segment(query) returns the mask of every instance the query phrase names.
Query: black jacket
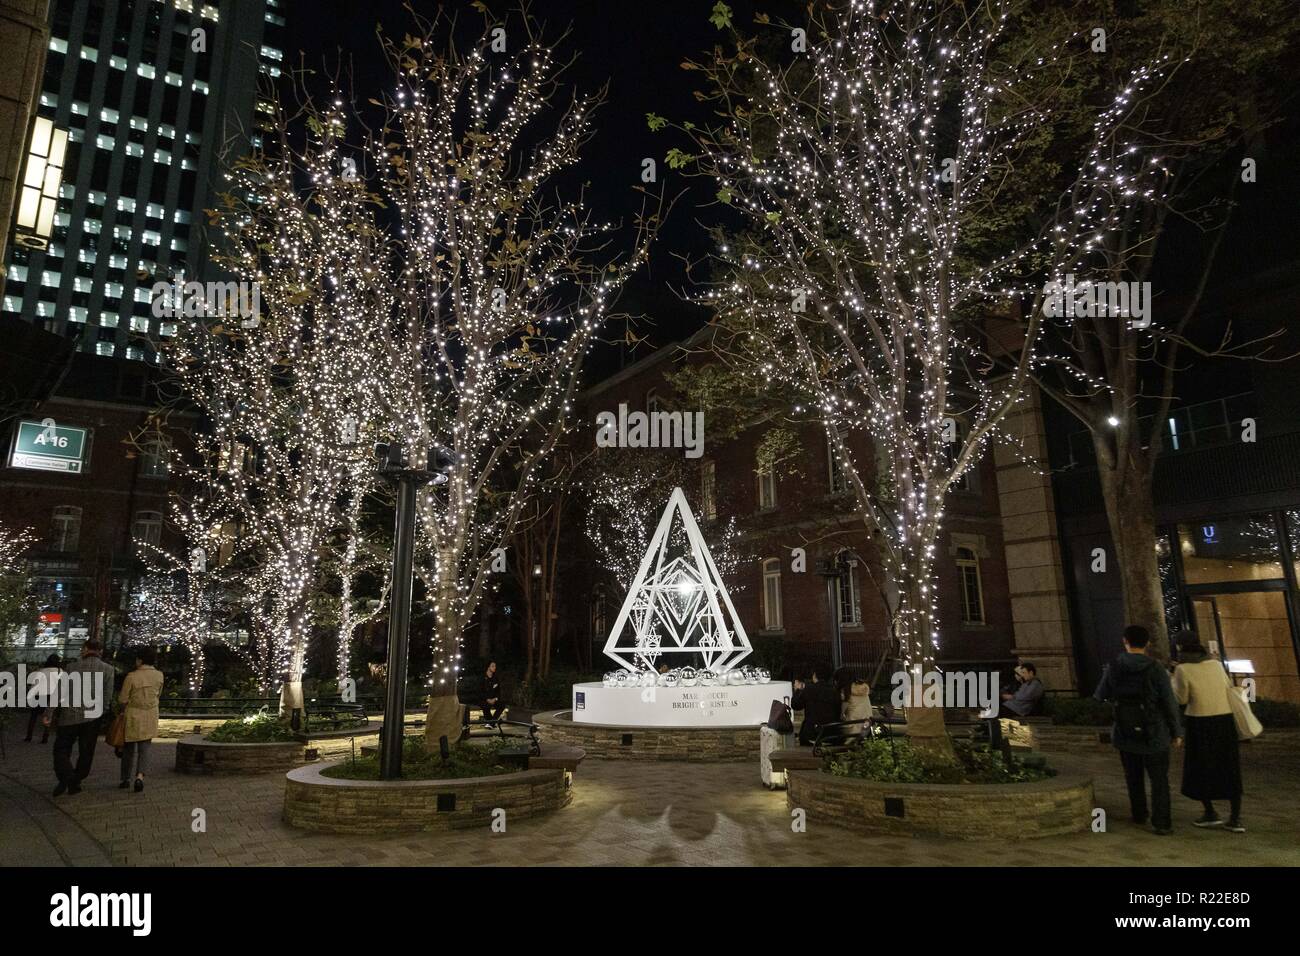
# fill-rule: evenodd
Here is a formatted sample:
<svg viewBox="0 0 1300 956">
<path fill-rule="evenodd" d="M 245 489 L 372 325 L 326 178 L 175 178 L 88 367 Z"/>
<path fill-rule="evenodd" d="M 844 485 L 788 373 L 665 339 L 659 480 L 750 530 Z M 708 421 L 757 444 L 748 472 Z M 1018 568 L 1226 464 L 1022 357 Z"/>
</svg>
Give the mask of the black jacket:
<svg viewBox="0 0 1300 956">
<path fill-rule="evenodd" d="M 500 699 L 500 681 L 498 676 L 494 675 L 490 677 L 485 674 L 482 680 L 481 695 L 480 700 L 483 702 Z"/>
<path fill-rule="evenodd" d="M 828 681 L 807 684 L 801 689 L 795 691 L 791 703 L 793 710 L 804 710 L 804 718 L 799 731 L 799 743 L 805 745 L 812 744 L 816 737 L 817 728 L 824 724 L 831 724 L 840 722 L 842 718 L 840 694 L 832 682 Z"/>
</svg>

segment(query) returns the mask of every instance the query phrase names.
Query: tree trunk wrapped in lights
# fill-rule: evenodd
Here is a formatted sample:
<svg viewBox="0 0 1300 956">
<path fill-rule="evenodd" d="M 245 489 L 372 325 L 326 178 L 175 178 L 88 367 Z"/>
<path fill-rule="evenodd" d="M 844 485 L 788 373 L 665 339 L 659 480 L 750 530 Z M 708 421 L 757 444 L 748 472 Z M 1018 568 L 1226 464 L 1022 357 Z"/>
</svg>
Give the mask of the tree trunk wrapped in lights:
<svg viewBox="0 0 1300 956">
<path fill-rule="evenodd" d="M 1140 69 L 1099 117 L 1068 189 L 1039 203 L 1051 213 L 1036 234 L 1014 248 L 992 248 L 984 224 L 1032 139 L 1049 131 L 1055 118 L 1031 96 L 1033 71 L 995 56 L 1005 21 L 1002 5 L 853 0 L 798 27 L 780 25 L 785 52 L 772 57 L 759 42 L 737 38 L 736 52 L 691 65 L 711 81 L 706 97 L 727 117 L 717 128 L 682 127 L 697 145 L 699 169 L 717 181 L 717 198 L 743 216 L 748 228 L 720 239 L 706 300 L 717 312 L 716 351 L 743 374 L 795 395 L 794 411 L 820 420 L 898 596 L 895 623 L 902 665 L 911 672 L 932 670 L 940 642 L 933 567 L 947 492 L 981 458 L 1003 419 L 1017 407 L 1038 356 L 1042 275 L 1054 278 L 1074 269 L 1116 223 L 1129 196 L 1150 189 L 1151 166 L 1121 136 L 1135 90 L 1149 82 L 1153 72 Z M 909 733 L 946 750 L 942 711 L 923 707 L 908 714 Z M 869 435 L 876 461 L 856 461 L 847 438 Z M 874 470 L 885 469 L 887 493 L 877 494 Z M 992 376 L 995 355 L 1012 368 L 1008 375 Z M 1044 63 L 1068 55 L 1059 49 L 1042 52 Z M 1016 304 L 1028 292 L 1034 306 L 1022 311 Z"/>
</svg>

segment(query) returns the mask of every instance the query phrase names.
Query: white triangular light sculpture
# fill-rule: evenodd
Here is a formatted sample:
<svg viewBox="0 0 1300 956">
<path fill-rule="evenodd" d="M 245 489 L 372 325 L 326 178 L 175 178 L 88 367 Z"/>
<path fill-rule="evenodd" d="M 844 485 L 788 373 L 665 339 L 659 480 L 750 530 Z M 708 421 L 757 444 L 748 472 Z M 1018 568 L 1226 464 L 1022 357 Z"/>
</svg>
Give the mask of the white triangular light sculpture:
<svg viewBox="0 0 1300 956">
<path fill-rule="evenodd" d="M 732 668 L 752 652 L 752 647 L 680 486 L 673 491 L 625 601 L 609 634 L 604 653 L 628 671 L 653 669 L 658 657 L 699 655 L 708 669 L 721 674 Z M 687 537 L 689 552 L 676 558 L 668 557 L 674 514 L 679 516 Z M 624 630 L 631 623 L 630 633 L 625 637 Z"/>
</svg>

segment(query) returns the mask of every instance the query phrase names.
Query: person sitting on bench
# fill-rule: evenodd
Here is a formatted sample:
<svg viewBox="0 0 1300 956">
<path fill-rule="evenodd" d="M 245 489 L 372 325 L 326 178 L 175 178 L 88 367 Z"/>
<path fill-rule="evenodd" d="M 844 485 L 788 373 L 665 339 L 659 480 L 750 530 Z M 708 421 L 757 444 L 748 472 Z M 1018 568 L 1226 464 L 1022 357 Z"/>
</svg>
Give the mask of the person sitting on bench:
<svg viewBox="0 0 1300 956">
<path fill-rule="evenodd" d="M 1035 664 L 1022 660 L 1014 670 L 1020 684 L 1014 693 L 1003 692 L 998 717 L 1017 719 L 1032 715 L 1036 710 L 1044 694 L 1043 683 L 1037 678 Z"/>
<path fill-rule="evenodd" d="M 500 688 L 500 681 L 497 675 L 497 665 L 495 661 L 489 661 L 483 680 L 481 698 L 483 714 L 483 720 L 490 722 L 495 722 L 500 719 L 504 709 L 504 704 L 501 699 Z"/>
</svg>

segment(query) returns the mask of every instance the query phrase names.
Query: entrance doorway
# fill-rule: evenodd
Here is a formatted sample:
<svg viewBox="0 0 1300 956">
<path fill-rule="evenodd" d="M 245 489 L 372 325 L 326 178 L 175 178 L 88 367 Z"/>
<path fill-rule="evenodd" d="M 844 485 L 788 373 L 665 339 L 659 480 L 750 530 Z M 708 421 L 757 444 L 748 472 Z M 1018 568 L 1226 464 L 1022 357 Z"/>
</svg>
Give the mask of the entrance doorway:
<svg viewBox="0 0 1300 956">
<path fill-rule="evenodd" d="M 1292 631 L 1285 590 L 1235 590 L 1190 594 L 1195 629 L 1212 653 L 1218 652 L 1223 660 L 1248 660 L 1254 666 L 1257 697 L 1300 703 L 1300 674 L 1291 635 Z M 1210 640 L 1217 642 L 1217 648 L 1209 645 Z M 1201 588 L 1188 588 L 1199 592 Z"/>
</svg>

